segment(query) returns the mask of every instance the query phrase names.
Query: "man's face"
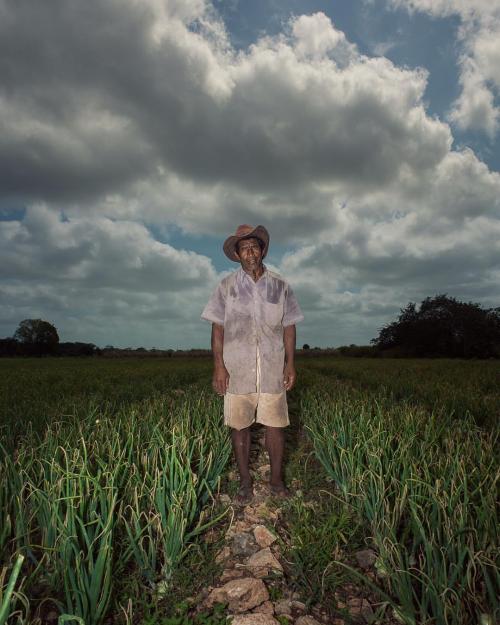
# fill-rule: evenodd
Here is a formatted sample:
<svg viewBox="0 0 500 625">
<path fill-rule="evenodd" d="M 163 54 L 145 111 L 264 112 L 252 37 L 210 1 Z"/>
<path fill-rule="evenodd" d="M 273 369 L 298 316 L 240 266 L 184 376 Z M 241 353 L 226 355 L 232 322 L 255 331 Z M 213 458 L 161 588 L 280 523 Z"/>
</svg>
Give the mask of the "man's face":
<svg viewBox="0 0 500 625">
<path fill-rule="evenodd" d="M 246 239 L 240 241 L 237 247 L 236 253 L 244 270 L 247 271 L 254 271 L 262 264 L 262 251 L 258 239 L 253 237 Z"/>
</svg>

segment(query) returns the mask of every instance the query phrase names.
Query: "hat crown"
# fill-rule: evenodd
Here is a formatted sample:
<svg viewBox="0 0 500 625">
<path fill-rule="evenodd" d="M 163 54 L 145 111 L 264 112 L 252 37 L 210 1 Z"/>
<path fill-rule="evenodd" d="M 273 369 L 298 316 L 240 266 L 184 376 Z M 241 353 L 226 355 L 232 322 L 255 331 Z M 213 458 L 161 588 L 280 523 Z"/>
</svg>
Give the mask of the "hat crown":
<svg viewBox="0 0 500 625">
<path fill-rule="evenodd" d="M 252 226 L 247 224 L 242 224 L 244 225 L 239 225 L 236 231 L 235 236 L 238 237 L 244 236 L 249 233 L 255 230 L 256 229 Z"/>
</svg>

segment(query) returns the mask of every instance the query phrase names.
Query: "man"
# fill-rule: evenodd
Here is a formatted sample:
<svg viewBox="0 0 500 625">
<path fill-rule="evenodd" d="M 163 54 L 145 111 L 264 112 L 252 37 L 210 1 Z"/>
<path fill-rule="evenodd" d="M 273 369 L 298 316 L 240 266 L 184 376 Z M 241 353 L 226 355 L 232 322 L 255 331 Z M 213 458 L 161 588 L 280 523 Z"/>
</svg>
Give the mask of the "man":
<svg viewBox="0 0 500 625">
<path fill-rule="evenodd" d="M 213 323 L 211 341 L 214 360 L 213 389 L 224 398 L 224 423 L 231 428 L 231 439 L 240 477 L 240 487 L 236 499 L 237 503 L 244 505 L 250 502 L 253 496 L 252 480 L 249 472 L 250 426 L 255 422 L 265 425 L 265 445 L 269 455 L 271 468 L 270 491 L 273 496 L 286 497 L 290 494 L 283 480 L 282 465 L 284 449 L 284 428 L 289 424 L 286 391 L 291 390 L 296 380 L 294 361 L 296 335 L 295 324 L 302 320 L 303 316 L 290 286 L 280 275 L 267 269 L 263 263 L 269 247 L 269 232 L 262 226 L 239 225 L 235 234 L 227 238 L 223 246 L 224 252 L 232 261 L 240 263 L 241 267 L 218 284 L 202 314 L 202 318 Z"/>
</svg>

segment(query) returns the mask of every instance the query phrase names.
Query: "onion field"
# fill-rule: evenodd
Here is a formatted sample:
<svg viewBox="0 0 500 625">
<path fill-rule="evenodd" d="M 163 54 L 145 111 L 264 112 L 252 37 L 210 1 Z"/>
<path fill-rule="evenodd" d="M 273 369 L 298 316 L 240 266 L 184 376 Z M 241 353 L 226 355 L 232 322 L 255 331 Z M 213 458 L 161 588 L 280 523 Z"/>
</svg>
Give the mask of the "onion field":
<svg viewBox="0 0 500 625">
<path fill-rule="evenodd" d="M 97 625 L 104 623 L 172 623 L 177 603 L 209 574 L 214 554 L 207 550 L 204 538 L 208 531 L 228 522 L 232 509 L 217 502 L 216 493 L 230 487 L 231 451 L 229 434 L 222 421 L 222 400 L 211 391 L 211 361 L 205 358 L 125 359 L 0 359 L 0 623 L 22 625 L 52 622 Z M 500 621 L 499 476 L 500 363 L 495 361 L 391 360 L 298 357 L 298 385 L 289 395 L 291 427 L 287 431 L 286 477 L 302 485 L 288 502 L 286 533 L 289 538 L 290 581 L 298 591 L 328 606 L 336 615 L 335 586 L 347 579 L 376 595 L 380 601 L 372 622 L 436 625 L 492 624 Z M 353 561 L 352 550 L 367 545 L 376 553 L 375 576 L 367 576 Z M 146 605 L 161 606 L 163 620 L 145 619 Z"/>
</svg>

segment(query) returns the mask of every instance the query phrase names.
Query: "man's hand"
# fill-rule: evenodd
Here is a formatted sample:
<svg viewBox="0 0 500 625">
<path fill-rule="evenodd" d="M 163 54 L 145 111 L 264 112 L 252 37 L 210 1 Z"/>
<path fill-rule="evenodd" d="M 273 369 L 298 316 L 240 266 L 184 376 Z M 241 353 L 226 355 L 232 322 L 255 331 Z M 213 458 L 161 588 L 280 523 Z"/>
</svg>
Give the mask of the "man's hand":
<svg viewBox="0 0 500 625">
<path fill-rule="evenodd" d="M 296 371 L 294 365 L 291 363 L 287 363 L 284 368 L 284 386 L 287 391 L 291 390 L 295 384 L 296 378 Z"/>
<path fill-rule="evenodd" d="M 219 364 L 214 366 L 214 370 L 213 374 L 212 385 L 217 394 L 223 396 L 226 392 L 229 384 L 229 380 L 230 376 L 225 366 Z"/>
</svg>

